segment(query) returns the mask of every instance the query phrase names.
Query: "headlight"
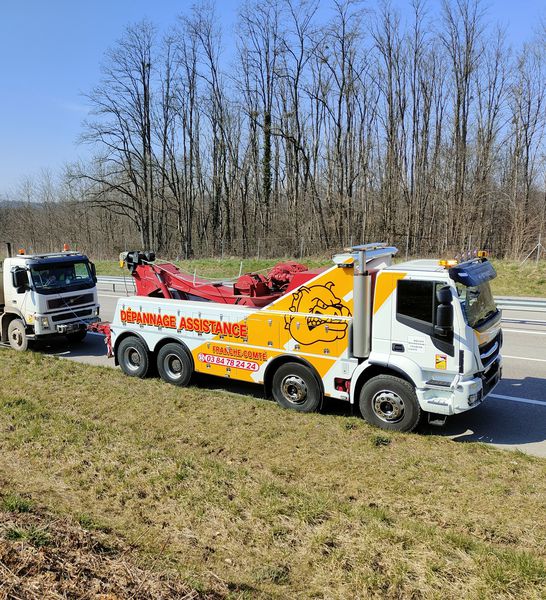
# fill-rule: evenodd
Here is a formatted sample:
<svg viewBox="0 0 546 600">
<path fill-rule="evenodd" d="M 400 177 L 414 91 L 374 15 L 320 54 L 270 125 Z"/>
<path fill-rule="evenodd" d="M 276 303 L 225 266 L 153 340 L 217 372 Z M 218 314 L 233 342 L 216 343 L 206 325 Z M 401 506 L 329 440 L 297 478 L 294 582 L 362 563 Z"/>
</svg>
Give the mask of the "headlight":
<svg viewBox="0 0 546 600">
<path fill-rule="evenodd" d="M 48 317 L 40 317 L 40 324 L 42 329 L 49 329 L 50 327 L 49 321 Z"/>
</svg>

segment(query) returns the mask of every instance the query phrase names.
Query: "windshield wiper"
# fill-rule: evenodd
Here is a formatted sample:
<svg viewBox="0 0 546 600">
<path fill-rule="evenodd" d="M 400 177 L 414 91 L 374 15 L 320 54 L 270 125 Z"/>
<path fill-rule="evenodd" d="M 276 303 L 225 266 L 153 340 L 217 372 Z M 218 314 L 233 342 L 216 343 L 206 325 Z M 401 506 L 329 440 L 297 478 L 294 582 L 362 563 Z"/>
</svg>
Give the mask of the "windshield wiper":
<svg viewBox="0 0 546 600">
<path fill-rule="evenodd" d="M 481 319 L 480 318 L 476 324 L 476 326 L 477 326 L 487 321 L 491 316 L 495 315 L 499 312 L 498 309 L 494 309 L 496 310 L 491 310 L 486 313 Z"/>
</svg>

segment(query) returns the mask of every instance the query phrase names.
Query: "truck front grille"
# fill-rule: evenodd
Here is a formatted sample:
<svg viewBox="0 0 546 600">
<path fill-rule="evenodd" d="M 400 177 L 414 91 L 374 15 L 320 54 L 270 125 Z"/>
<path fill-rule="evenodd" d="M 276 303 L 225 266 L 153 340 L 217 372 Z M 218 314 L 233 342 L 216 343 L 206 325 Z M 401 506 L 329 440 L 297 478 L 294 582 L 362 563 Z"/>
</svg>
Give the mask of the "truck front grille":
<svg viewBox="0 0 546 600">
<path fill-rule="evenodd" d="M 488 366 L 493 364 L 499 356 L 502 345 L 502 331 L 500 331 L 495 338 L 489 342 L 480 346 L 479 348 L 480 356 L 483 365 L 486 370 Z"/>
<path fill-rule="evenodd" d="M 93 294 L 88 293 L 77 296 L 58 298 L 52 299 L 48 301 L 48 308 L 51 309 L 63 308 L 81 305 L 94 302 L 94 298 Z"/>
<path fill-rule="evenodd" d="M 73 311 L 55 315 L 51 317 L 52 321 L 55 322 L 71 319 L 84 317 L 92 315 L 92 309 L 87 310 Z"/>
</svg>

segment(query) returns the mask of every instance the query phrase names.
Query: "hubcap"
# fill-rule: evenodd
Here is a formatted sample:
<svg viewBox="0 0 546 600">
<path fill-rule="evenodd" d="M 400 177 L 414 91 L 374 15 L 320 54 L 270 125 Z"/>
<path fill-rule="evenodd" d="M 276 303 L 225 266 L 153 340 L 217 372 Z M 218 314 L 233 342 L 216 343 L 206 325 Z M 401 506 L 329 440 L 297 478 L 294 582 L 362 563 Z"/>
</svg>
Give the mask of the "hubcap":
<svg viewBox="0 0 546 600">
<path fill-rule="evenodd" d="M 183 372 L 183 364 L 179 356 L 173 353 L 166 355 L 164 362 L 164 367 L 165 371 L 169 377 L 174 380 L 182 378 Z"/>
<path fill-rule="evenodd" d="M 307 385 L 303 379 L 294 375 L 289 375 L 282 380 L 281 387 L 282 394 L 287 401 L 293 404 L 299 405 L 304 403 L 307 397 Z"/>
<path fill-rule="evenodd" d="M 137 371 L 141 364 L 141 356 L 137 349 L 133 347 L 128 347 L 125 352 L 126 360 L 126 364 L 127 368 L 131 371 Z"/>
<path fill-rule="evenodd" d="M 404 413 L 404 402 L 399 395 L 390 390 L 383 390 L 377 393 L 376 393 L 372 400 L 372 408 L 375 415 L 381 420 L 388 423 L 393 423 L 398 422 L 403 419 Z"/>
<path fill-rule="evenodd" d="M 11 338 L 14 344 L 18 347 L 20 347 L 23 343 L 23 335 L 19 328 L 14 328 L 11 334 Z"/>
</svg>

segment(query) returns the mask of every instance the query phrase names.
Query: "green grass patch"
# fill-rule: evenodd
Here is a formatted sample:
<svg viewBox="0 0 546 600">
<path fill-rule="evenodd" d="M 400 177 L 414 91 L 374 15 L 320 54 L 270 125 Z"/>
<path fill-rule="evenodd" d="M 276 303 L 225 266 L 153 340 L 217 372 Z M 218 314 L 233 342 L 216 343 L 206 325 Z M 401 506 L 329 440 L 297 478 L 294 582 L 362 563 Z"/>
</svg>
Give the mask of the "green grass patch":
<svg viewBox="0 0 546 600">
<path fill-rule="evenodd" d="M 497 272 L 497 278 L 491 283 L 494 294 L 501 296 L 515 296 L 546 297 L 546 260 L 541 261 L 538 265 L 535 261 L 528 261 L 524 264 L 506 260 L 492 260 Z M 177 262 L 178 266 L 185 272 L 209 278 L 230 279 L 237 277 L 240 273 L 265 271 L 286 258 L 268 259 L 248 259 L 242 260 L 238 258 L 214 259 L 213 258 Z M 98 275 L 130 276 L 126 268 L 120 269 L 117 261 L 96 261 Z M 330 256 L 295 259 L 311 268 L 331 265 Z"/>
<path fill-rule="evenodd" d="M 2 509 L 11 512 L 26 513 L 31 512 L 33 507 L 33 503 L 30 499 L 21 497 L 21 496 L 14 494 L 9 494 L 1 499 L 0 505 Z"/>
<path fill-rule="evenodd" d="M 0 435 L 0 487 L 20 499 L 30 498 L 91 530 L 110 531 L 138 551 L 144 562 L 158 572 L 174 569 L 182 580 L 201 590 L 223 589 L 228 598 L 542 598 L 546 593 L 546 530 L 539 523 L 546 510 L 546 461 L 471 443 L 456 443 L 442 437 L 380 432 L 354 417 L 322 414 L 304 415 L 280 409 L 271 401 L 194 387 L 179 389 L 155 379 L 139 380 L 127 378 L 119 371 L 87 366 L 49 357 L 1 351 L 0 374 L 0 423 L 11 423 Z M 27 529 L 8 535 L 31 536 Z M 10 390 L 17 381 L 17 402 Z"/>
</svg>

